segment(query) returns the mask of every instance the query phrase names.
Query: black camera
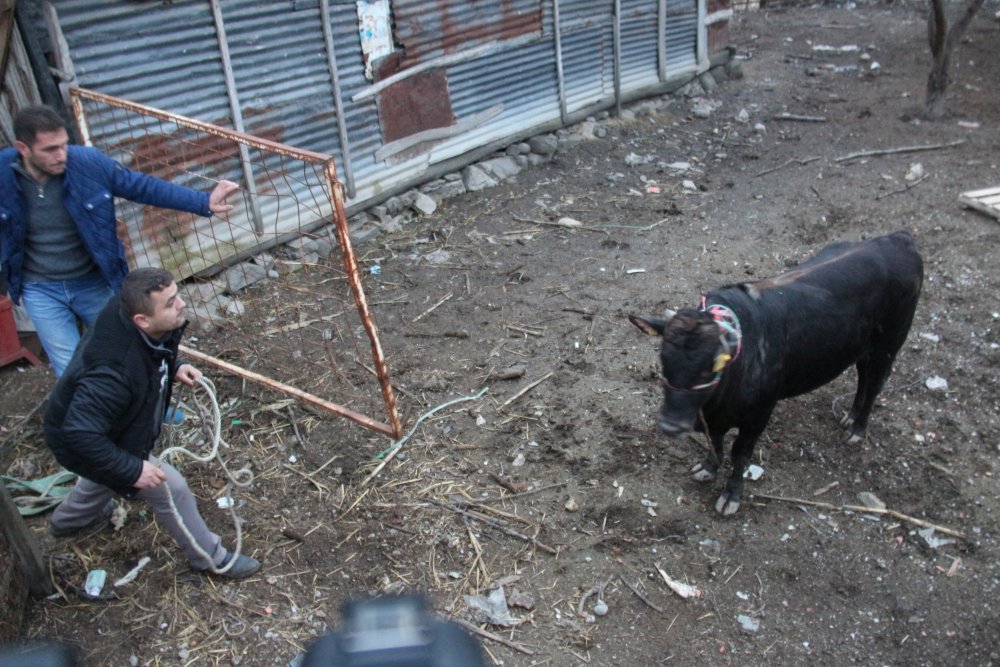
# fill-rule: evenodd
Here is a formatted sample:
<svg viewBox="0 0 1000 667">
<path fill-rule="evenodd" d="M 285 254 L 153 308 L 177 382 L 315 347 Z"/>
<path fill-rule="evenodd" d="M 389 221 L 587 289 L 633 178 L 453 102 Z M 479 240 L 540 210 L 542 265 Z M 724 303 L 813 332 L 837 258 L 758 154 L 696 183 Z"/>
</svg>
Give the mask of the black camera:
<svg viewBox="0 0 1000 667">
<path fill-rule="evenodd" d="M 386 597 L 368 601 L 349 600 L 343 607 L 343 622 L 340 628 L 316 640 L 307 651 L 301 667 L 485 667 L 484 657 L 479 643 L 457 624 L 438 619 L 429 612 L 425 598 L 418 595 L 394 597 Z"/>
</svg>

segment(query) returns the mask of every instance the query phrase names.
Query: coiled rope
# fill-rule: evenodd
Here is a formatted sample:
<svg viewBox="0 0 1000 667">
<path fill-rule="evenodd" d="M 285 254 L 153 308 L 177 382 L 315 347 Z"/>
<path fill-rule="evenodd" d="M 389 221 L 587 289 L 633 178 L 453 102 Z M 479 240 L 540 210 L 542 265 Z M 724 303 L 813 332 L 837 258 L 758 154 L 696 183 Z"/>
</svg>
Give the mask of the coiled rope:
<svg viewBox="0 0 1000 667">
<path fill-rule="evenodd" d="M 232 487 L 246 488 L 252 483 L 254 477 L 250 468 L 244 468 L 231 472 L 219 455 L 220 446 L 230 447 L 222 438 L 221 412 L 218 402 L 214 383 L 203 375 L 196 380 L 196 386 L 192 388 L 192 396 L 204 429 L 211 438 L 211 450 L 201 457 L 182 446 L 172 446 L 163 451 L 159 456 L 160 461 L 165 461 L 171 456 L 184 455 L 198 462 L 206 463 L 217 460 L 229 480 L 223 489 L 223 494 L 228 497 Z M 236 544 L 231 556 L 224 567 L 217 567 L 212 558 L 196 541 L 184 522 L 176 506 L 168 484 L 166 490 L 169 504 L 176 521 L 196 552 L 210 564 L 208 571 L 217 574 L 223 574 L 229 571 L 239 558 L 242 546 L 242 535 L 241 524 L 235 512 L 235 502 L 230 502 L 228 509 L 234 524 L 236 535 Z M 199 386 L 202 392 L 195 391 Z"/>
</svg>

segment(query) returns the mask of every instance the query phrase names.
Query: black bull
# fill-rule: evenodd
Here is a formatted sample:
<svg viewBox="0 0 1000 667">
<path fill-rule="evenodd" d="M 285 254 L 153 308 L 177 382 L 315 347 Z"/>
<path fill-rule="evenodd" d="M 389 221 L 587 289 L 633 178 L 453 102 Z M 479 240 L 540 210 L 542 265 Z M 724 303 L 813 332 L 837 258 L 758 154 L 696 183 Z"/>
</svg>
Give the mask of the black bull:
<svg viewBox="0 0 1000 667">
<path fill-rule="evenodd" d="M 712 291 L 703 298 L 701 308 L 668 312 L 664 319 L 629 317 L 645 333 L 662 336 L 660 353 L 664 399 L 658 420 L 660 428 L 670 437 L 707 429 L 713 451 L 690 471 L 698 482 L 715 479 L 723 457 L 723 438 L 732 427 L 739 429 L 731 451 L 732 472 L 715 507 L 724 516 L 738 511 L 744 486 L 743 475 L 778 400 L 806 393 L 834 379 L 853 363 L 858 371 L 858 387 L 852 406 L 841 422 L 848 431 L 848 443 L 863 439 L 873 405 L 891 371 L 892 364 L 909 331 L 921 289 L 923 274 L 922 261 L 911 234 L 900 231 L 859 243 L 842 242 L 829 245 L 812 258 L 774 278 L 725 286 Z"/>
</svg>

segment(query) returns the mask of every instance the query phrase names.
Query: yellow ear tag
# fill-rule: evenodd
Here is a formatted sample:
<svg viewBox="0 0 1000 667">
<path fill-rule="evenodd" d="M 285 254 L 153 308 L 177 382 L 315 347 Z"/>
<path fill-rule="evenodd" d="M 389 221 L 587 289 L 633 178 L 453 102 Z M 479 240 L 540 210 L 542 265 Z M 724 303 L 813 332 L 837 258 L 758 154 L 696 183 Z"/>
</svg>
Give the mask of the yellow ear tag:
<svg viewBox="0 0 1000 667">
<path fill-rule="evenodd" d="M 722 371 L 726 366 L 731 359 L 731 356 L 727 354 L 721 354 L 716 357 L 713 369 L 713 373 L 718 373 Z"/>
</svg>

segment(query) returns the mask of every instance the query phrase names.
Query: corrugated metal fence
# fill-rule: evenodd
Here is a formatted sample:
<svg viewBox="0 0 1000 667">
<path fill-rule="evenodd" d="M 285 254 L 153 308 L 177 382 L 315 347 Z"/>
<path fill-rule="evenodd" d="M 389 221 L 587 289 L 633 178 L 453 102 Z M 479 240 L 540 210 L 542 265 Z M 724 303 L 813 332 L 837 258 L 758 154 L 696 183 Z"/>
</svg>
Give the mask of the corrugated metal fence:
<svg viewBox="0 0 1000 667">
<path fill-rule="evenodd" d="M 515 139 L 550 130 L 639 95 L 667 89 L 708 68 L 707 0 L 435 0 L 279 0 L 174 0 L 170 3 L 78 0 L 50 0 L 67 50 L 63 61 L 81 87 L 308 150 L 332 155 L 346 190 L 349 212 L 483 156 Z M 381 58 L 365 55 L 369 40 L 359 19 L 390 38 Z M 228 177 L 242 182 L 252 193 L 257 180 L 245 158 Z M 97 146 L 115 145 L 115 126 L 89 128 Z M 257 209 L 247 225 L 261 232 L 261 220 L 272 216 Z M 390 21 L 379 24 L 379 3 Z"/>
</svg>

